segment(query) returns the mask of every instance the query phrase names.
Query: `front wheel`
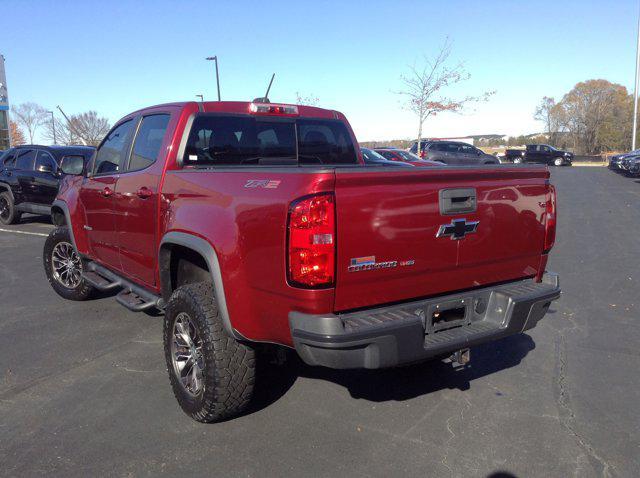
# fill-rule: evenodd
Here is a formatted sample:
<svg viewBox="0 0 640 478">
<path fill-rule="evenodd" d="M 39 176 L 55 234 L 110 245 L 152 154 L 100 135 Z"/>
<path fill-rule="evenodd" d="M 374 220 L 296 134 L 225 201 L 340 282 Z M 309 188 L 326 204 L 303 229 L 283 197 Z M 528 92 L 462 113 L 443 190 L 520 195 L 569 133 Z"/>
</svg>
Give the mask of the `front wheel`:
<svg viewBox="0 0 640 478">
<path fill-rule="evenodd" d="M 522 157 L 517 157 L 513 159 L 513 163 L 516 164 L 521 164 L 523 161 Z"/>
<path fill-rule="evenodd" d="M 15 224 L 20 221 L 21 216 L 20 212 L 16 211 L 14 202 L 11 195 L 7 191 L 0 193 L 0 224 L 5 225 Z"/>
<path fill-rule="evenodd" d="M 43 260 L 46 276 L 53 289 L 62 297 L 71 300 L 79 301 L 86 300 L 92 293 L 94 289 L 82 276 L 84 269 L 84 263 L 72 243 L 68 227 L 58 227 L 51 232 L 47 238 L 43 252 Z"/>
<path fill-rule="evenodd" d="M 564 162 L 562 158 L 555 158 L 554 163 L 555 166 L 562 166 Z"/>
<path fill-rule="evenodd" d="M 164 322 L 164 348 L 167 367 L 174 394 L 184 412 L 196 420 L 202 422 L 217 422 L 236 416 L 246 410 L 253 394 L 255 379 L 256 354 L 253 348 L 236 340 L 228 334 L 221 319 L 214 293 L 212 284 L 208 282 L 200 282 L 182 286 L 175 290 L 166 308 Z"/>
</svg>

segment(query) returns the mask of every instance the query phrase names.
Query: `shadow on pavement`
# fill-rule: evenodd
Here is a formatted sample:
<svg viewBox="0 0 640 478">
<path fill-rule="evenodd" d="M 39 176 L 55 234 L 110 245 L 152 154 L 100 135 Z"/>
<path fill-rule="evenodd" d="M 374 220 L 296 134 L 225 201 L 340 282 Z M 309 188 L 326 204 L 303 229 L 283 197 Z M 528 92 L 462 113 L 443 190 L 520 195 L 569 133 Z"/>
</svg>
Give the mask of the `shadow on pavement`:
<svg viewBox="0 0 640 478">
<path fill-rule="evenodd" d="M 266 408 L 284 395 L 295 382 L 298 376 L 329 381 L 339 384 L 347 388 L 353 398 L 376 402 L 408 400 L 422 395 L 445 389 L 468 390 L 473 380 L 516 366 L 535 348 L 535 343 L 529 335 L 521 334 L 475 347 L 471 351 L 471 361 L 466 367 L 456 370 L 450 365 L 438 360 L 397 368 L 378 370 L 336 370 L 320 367 L 311 367 L 303 364 L 294 352 L 283 366 L 265 365 L 258 375 L 255 398 L 247 414 Z M 266 384 L 261 387 L 260 382 Z M 502 394 L 497 391 L 496 395 Z"/>
<path fill-rule="evenodd" d="M 51 217 L 46 215 L 40 215 L 24 214 L 21 218 L 19 224 L 44 223 L 42 224 L 52 224 Z"/>
</svg>

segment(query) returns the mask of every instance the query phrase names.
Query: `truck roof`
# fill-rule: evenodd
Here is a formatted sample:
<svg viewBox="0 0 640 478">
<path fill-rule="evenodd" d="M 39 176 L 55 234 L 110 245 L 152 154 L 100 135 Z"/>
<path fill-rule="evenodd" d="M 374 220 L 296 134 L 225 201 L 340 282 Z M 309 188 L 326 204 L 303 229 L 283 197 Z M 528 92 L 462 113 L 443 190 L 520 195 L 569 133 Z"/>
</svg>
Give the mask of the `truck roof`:
<svg viewBox="0 0 640 478">
<path fill-rule="evenodd" d="M 297 110 L 297 114 L 291 114 L 286 116 L 301 117 L 308 117 L 346 120 L 345 116 L 338 111 L 321 108 L 313 106 L 289 104 L 285 103 L 262 103 L 246 101 L 207 101 L 203 102 L 190 101 L 178 102 L 166 103 L 143 108 L 127 115 L 130 116 L 144 112 L 148 110 L 164 107 L 179 107 L 183 108 L 194 104 L 201 112 L 210 113 L 250 114 L 250 109 L 252 104 L 268 105 L 273 106 L 284 106 L 295 107 Z"/>
</svg>

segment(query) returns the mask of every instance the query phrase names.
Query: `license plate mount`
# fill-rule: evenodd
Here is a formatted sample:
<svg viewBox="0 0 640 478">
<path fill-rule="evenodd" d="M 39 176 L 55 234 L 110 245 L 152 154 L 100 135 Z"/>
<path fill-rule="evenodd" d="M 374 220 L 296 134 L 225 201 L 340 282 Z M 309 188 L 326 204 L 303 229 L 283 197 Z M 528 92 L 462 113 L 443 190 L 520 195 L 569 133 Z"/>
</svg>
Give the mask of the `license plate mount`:
<svg viewBox="0 0 640 478">
<path fill-rule="evenodd" d="M 470 324 L 471 314 L 471 307 L 472 302 L 471 298 L 461 298 L 440 303 L 432 304 L 428 306 L 425 312 L 425 333 L 430 334 Z"/>
</svg>

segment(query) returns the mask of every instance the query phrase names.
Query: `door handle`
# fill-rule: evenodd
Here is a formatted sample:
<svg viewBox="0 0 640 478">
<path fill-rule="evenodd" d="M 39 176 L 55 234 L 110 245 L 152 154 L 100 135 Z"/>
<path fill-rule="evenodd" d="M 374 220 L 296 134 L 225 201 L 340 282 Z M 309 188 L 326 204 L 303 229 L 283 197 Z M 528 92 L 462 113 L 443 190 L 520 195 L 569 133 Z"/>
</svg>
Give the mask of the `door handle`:
<svg viewBox="0 0 640 478">
<path fill-rule="evenodd" d="M 153 194 L 152 190 L 148 189 L 147 187 L 143 186 L 136 192 L 137 196 L 142 199 L 146 199 L 152 196 Z"/>
<path fill-rule="evenodd" d="M 101 195 L 104 197 L 110 197 L 113 195 L 113 191 L 111 188 L 107 187 L 106 187 L 101 191 Z"/>
</svg>

